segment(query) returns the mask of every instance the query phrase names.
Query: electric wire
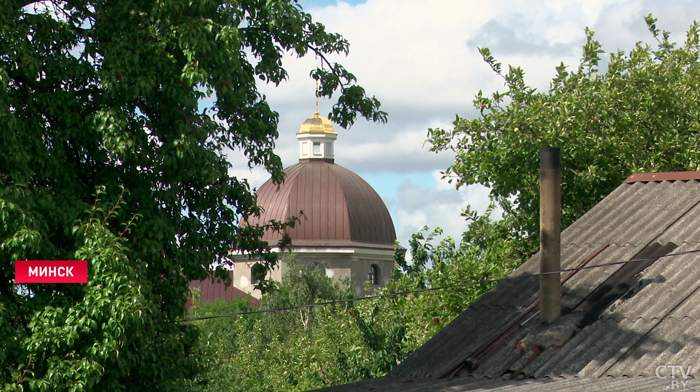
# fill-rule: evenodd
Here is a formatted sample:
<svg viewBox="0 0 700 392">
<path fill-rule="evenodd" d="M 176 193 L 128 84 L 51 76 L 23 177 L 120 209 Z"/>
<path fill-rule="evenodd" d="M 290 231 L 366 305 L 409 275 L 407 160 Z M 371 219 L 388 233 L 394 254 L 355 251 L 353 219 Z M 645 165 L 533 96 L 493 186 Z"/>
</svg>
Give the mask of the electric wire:
<svg viewBox="0 0 700 392">
<path fill-rule="evenodd" d="M 506 276 L 499 278 L 487 279 L 476 281 L 468 281 L 451 285 L 432 287 L 427 288 L 366 296 L 362 297 L 342 299 L 318 302 L 307 304 L 285 307 L 259 310 L 193 318 L 161 323 L 158 324 L 185 323 L 214 319 L 234 317 L 258 314 L 269 313 L 322 306 L 344 303 L 348 303 L 380 298 L 387 298 L 405 295 L 473 286 L 495 283 L 502 281 L 536 277 L 553 274 L 607 267 L 625 264 L 632 262 L 638 262 L 670 257 L 681 256 L 696 253 L 700 253 L 700 249 L 657 256 L 632 259 L 625 261 L 620 261 L 576 268 L 566 269 L 513 276 Z"/>
</svg>

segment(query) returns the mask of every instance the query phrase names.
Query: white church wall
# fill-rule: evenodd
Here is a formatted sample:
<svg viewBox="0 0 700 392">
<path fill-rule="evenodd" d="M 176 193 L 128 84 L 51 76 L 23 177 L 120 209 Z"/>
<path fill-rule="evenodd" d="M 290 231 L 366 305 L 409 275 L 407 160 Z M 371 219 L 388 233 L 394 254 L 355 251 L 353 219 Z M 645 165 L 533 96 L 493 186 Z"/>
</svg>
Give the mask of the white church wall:
<svg viewBox="0 0 700 392">
<path fill-rule="evenodd" d="M 354 289 L 357 296 L 362 296 L 370 294 L 378 288 L 386 285 L 390 279 L 394 268 L 393 251 L 387 250 L 366 249 L 364 254 L 356 249 L 337 249 L 333 252 L 326 248 L 323 252 L 295 252 L 295 259 L 298 264 L 304 266 L 313 265 L 317 263 L 325 266 L 326 275 L 332 278 L 333 282 L 342 282 L 349 280 Z M 251 275 L 251 269 L 255 262 L 238 262 L 234 271 L 234 286 L 244 291 L 252 293 L 252 296 L 259 299 L 261 295 L 259 290 L 255 290 Z M 280 263 L 267 277 L 281 282 L 288 269 L 286 263 Z M 379 271 L 377 285 L 366 285 L 368 274 L 372 265 L 376 265 Z"/>
</svg>

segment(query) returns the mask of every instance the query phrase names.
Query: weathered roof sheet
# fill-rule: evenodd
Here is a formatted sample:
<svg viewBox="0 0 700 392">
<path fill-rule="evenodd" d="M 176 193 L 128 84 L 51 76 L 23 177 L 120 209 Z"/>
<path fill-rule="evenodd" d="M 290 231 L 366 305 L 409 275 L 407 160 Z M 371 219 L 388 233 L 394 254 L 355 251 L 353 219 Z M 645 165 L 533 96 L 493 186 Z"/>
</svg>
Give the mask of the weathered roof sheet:
<svg viewBox="0 0 700 392">
<path fill-rule="evenodd" d="M 511 380 L 506 381 L 481 378 L 457 378 L 451 381 L 446 379 L 437 380 L 390 377 L 385 377 L 321 389 L 318 391 L 337 392 L 363 392 L 367 391 L 376 392 L 394 391 L 409 392 L 476 392 L 483 391 L 506 392 L 510 391 L 527 392 L 557 392 L 561 391 L 602 392 L 627 392 L 650 391 L 662 391 L 671 385 L 670 379 L 659 379 L 655 377 L 625 377 L 615 378 L 609 377 L 597 379 L 585 378 L 575 378 Z M 696 379 L 687 379 L 684 391 L 691 391 L 697 390 Z"/>
<path fill-rule="evenodd" d="M 611 390 L 661 390 L 671 382 L 657 379 L 654 372 L 658 366 L 692 366 L 696 372 L 700 367 L 700 253 L 686 253 L 700 250 L 700 182 L 693 179 L 668 181 L 646 180 L 625 182 L 562 233 L 562 269 L 570 269 L 608 244 L 603 251 L 591 260 L 588 266 L 602 265 L 649 256 L 661 258 L 578 271 L 563 287 L 562 305 L 564 310 L 577 309 L 594 300 L 591 294 L 602 286 L 612 284 L 611 279 L 628 274 L 632 263 L 653 263 L 630 278 L 632 283 L 621 296 L 605 306 L 597 318 L 587 324 L 559 349 L 547 348 L 529 363 L 515 346 L 540 319 L 534 316 L 521 328 L 511 328 L 513 332 L 479 358 L 477 369 L 463 368 L 450 385 L 446 378 L 499 330 L 520 314 L 538 298 L 539 282 L 537 277 L 502 281 L 475 302 L 457 318 L 395 368 L 388 376 L 372 381 L 376 391 L 391 390 L 414 391 L 401 383 L 409 380 L 423 390 L 471 391 L 473 387 L 485 383 L 500 390 L 516 387 L 520 390 L 602 390 L 603 385 Z M 514 277 L 539 271 L 539 253 L 510 274 Z M 528 381 L 503 381 L 514 377 L 523 378 Z M 698 388 L 693 378 L 686 388 Z M 688 178 L 675 172 L 674 178 Z"/>
</svg>

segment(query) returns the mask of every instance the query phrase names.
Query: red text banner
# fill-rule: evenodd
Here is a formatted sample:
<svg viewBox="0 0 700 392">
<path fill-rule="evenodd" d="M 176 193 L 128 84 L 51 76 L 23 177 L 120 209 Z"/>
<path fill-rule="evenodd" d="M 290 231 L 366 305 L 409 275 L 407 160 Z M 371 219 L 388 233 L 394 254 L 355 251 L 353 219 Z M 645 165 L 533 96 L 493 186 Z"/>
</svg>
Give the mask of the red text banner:
<svg viewBox="0 0 700 392">
<path fill-rule="evenodd" d="M 87 283 L 88 266 L 86 260 L 17 260 L 15 263 L 15 283 Z"/>
</svg>

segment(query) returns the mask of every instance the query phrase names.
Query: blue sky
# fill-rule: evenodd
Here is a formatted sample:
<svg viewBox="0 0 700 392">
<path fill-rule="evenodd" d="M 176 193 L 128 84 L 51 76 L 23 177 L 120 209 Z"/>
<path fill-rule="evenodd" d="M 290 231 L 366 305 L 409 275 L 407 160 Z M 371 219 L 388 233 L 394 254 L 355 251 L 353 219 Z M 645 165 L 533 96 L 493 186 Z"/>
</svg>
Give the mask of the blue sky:
<svg viewBox="0 0 700 392">
<path fill-rule="evenodd" d="M 572 67 L 577 67 L 585 38 L 584 27 L 592 27 L 607 53 L 619 48 L 627 51 L 638 41 L 653 43 L 642 17 L 650 13 L 657 17 L 659 28 L 671 31 L 673 40 L 682 40 L 694 17 L 700 16 L 700 2 L 688 0 L 618 0 L 490 0 L 374 0 L 360 1 L 302 0 L 299 4 L 330 31 L 342 34 L 350 43 L 349 57 L 333 57 L 357 76 L 359 82 L 370 95 L 376 95 L 389 115 L 389 123 L 382 125 L 360 120 L 350 129 L 335 128 L 340 135 L 335 143 L 336 163 L 358 173 L 376 189 L 391 211 L 399 240 L 405 246 L 411 234 L 425 225 L 445 228 L 445 234 L 459 238 L 467 225 L 459 213 L 468 205 L 482 213 L 488 205 L 488 190 L 478 185 L 457 190 L 440 178 L 440 171 L 446 169 L 454 158 L 448 154 L 431 154 L 424 145 L 428 127 L 451 128 L 456 114 L 469 119 L 479 114 L 472 106 L 473 97 L 481 89 L 487 94 L 504 88 L 503 83 L 480 58 L 476 47 L 489 46 L 493 55 L 506 66 L 510 64 L 522 66 L 528 84 L 546 90 L 556 67 L 562 61 Z M 290 78 L 277 87 L 262 84 L 260 88 L 281 118 L 276 150 L 286 167 L 297 162 L 298 147 L 295 134 L 302 121 L 314 113 L 314 83 L 307 75 L 319 62 L 311 56 L 299 59 L 286 55 L 284 63 Z M 247 178 L 255 186 L 260 186 L 269 176 L 262 169 L 248 170 L 244 160 L 232 154 L 232 174 Z M 333 102 L 324 99 L 319 105 L 322 116 L 329 112 Z"/>
</svg>

